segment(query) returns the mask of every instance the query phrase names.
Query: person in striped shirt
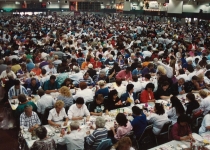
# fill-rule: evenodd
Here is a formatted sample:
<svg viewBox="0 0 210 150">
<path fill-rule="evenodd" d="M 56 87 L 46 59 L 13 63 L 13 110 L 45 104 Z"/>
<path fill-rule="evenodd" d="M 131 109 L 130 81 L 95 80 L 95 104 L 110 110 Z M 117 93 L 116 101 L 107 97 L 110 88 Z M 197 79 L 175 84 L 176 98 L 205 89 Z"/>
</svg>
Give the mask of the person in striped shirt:
<svg viewBox="0 0 210 150">
<path fill-rule="evenodd" d="M 95 125 L 96 123 L 96 128 L 93 132 L 93 133 L 86 137 L 86 143 L 89 144 L 87 145 L 91 147 L 91 150 L 95 150 L 97 148 L 101 141 L 107 139 L 107 129 L 105 127 L 105 123 L 106 123 L 103 117 L 99 116 L 101 117 L 97 117 L 96 120 Z"/>
</svg>

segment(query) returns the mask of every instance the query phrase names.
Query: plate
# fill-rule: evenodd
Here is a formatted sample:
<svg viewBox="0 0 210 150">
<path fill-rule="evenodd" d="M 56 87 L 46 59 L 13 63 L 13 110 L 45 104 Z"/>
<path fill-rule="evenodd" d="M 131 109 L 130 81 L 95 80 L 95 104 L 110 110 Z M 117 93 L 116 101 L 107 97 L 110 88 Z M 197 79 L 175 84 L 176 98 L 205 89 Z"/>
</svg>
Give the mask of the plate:
<svg viewBox="0 0 210 150">
<path fill-rule="evenodd" d="M 200 135 L 193 133 L 192 134 L 193 138 L 196 140 L 200 142 L 204 140 L 203 139 Z"/>
</svg>

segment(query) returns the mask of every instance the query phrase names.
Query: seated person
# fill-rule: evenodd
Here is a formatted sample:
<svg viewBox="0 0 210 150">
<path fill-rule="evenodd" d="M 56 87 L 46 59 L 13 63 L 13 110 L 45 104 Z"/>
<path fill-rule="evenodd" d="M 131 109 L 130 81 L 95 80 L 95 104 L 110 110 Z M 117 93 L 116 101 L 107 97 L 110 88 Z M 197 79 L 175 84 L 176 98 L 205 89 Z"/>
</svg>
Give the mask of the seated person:
<svg viewBox="0 0 210 150">
<path fill-rule="evenodd" d="M 199 94 L 202 99 L 200 103 L 200 108 L 203 112 L 203 114 L 204 116 L 209 113 L 210 109 L 210 104 L 208 92 L 204 90 L 201 90 L 200 89 Z"/>
<path fill-rule="evenodd" d="M 82 97 L 84 99 L 85 103 L 88 102 L 94 101 L 93 100 L 94 95 L 92 89 L 88 88 L 86 83 L 84 82 L 80 82 L 79 86 L 80 90 L 79 88 L 76 92 L 75 90 L 75 95 L 73 95 L 74 100 L 78 98 L 78 97 Z"/>
<path fill-rule="evenodd" d="M 19 118 L 19 117 L 24 111 L 24 107 L 27 105 L 31 105 L 33 109 L 34 113 L 35 112 L 37 111 L 37 107 L 35 103 L 31 101 L 28 101 L 25 95 L 24 94 L 20 94 L 19 96 L 18 94 L 18 99 L 20 104 L 18 106 L 15 111 L 15 116 Z"/>
<path fill-rule="evenodd" d="M 123 107 L 123 106 L 122 102 L 118 96 L 118 94 L 117 90 L 113 89 L 115 90 L 111 90 L 108 96 L 107 102 L 106 100 L 105 103 L 109 111 L 115 109 Z"/>
<path fill-rule="evenodd" d="M 86 82 L 88 86 L 93 86 L 94 84 L 94 83 L 91 77 L 90 77 L 88 72 L 86 72 L 83 76 L 83 77 L 78 79 L 77 84 L 78 86 L 80 82 Z"/>
<path fill-rule="evenodd" d="M 39 94 L 40 99 L 37 100 L 37 112 L 42 115 L 44 115 L 45 109 L 48 107 L 53 107 L 55 102 L 54 98 L 50 95 L 49 94 L 45 94 L 45 91 L 43 89 L 39 89 L 38 92 L 38 96 Z"/>
<path fill-rule="evenodd" d="M 179 69 L 179 75 L 176 77 L 178 81 L 181 77 L 182 78 L 186 81 L 188 81 L 188 77 L 186 73 L 185 75 L 185 71 L 183 69 Z"/>
<path fill-rule="evenodd" d="M 126 93 L 122 94 L 121 98 L 123 105 L 130 106 L 131 105 L 132 106 L 137 103 L 139 103 L 139 101 L 137 97 L 136 98 L 136 93 L 134 93 L 134 85 L 132 84 L 128 84 L 126 88 Z"/>
<path fill-rule="evenodd" d="M 108 59 L 104 62 L 106 66 L 107 65 L 114 65 L 115 61 L 113 58 L 113 55 L 110 54 Z"/>
<path fill-rule="evenodd" d="M 70 106 L 69 110 L 68 111 L 68 115 L 69 119 L 74 120 L 82 120 L 85 115 L 88 122 L 89 121 L 90 115 L 89 109 L 88 111 L 86 104 L 85 106 L 84 101 L 85 100 L 81 97 L 78 97 L 76 100 L 76 103 Z"/>
<path fill-rule="evenodd" d="M 142 67 L 141 64 L 138 64 L 136 70 L 135 68 L 132 72 L 132 75 L 134 75 L 138 77 L 141 77 L 142 73 L 141 75 L 141 71 Z"/>
<path fill-rule="evenodd" d="M 8 96 L 9 99 L 16 99 L 20 93 L 21 94 L 28 95 L 27 90 L 25 88 L 25 86 L 24 88 L 21 84 L 20 86 L 20 81 L 18 80 L 14 80 L 14 86 L 13 86 L 9 89 Z"/>
<path fill-rule="evenodd" d="M 61 85 L 61 87 L 64 86 L 71 88 L 69 89 L 74 89 L 74 86 L 71 79 L 70 78 L 66 78 Z"/>
<path fill-rule="evenodd" d="M 64 107 L 69 106 L 71 106 L 73 104 L 73 100 L 74 100 L 69 89 L 70 88 L 66 86 L 62 86 L 59 91 L 60 94 L 59 94 L 57 98 L 58 100 L 62 100 L 64 103 Z"/>
<path fill-rule="evenodd" d="M 199 108 L 199 104 L 197 100 L 195 99 L 195 95 L 192 93 L 188 93 L 186 96 L 186 100 L 189 101 L 189 102 L 185 104 L 187 108 L 186 113 L 187 115 L 191 115 L 193 111 L 194 110 L 198 108 Z"/>
<path fill-rule="evenodd" d="M 111 89 L 116 89 L 118 93 L 118 97 L 122 97 L 120 96 L 126 92 L 126 88 L 125 85 L 122 84 L 122 79 L 117 78 L 114 84 L 113 83 Z"/>
<path fill-rule="evenodd" d="M 184 82 L 186 81 L 182 78 L 180 78 L 177 83 L 173 84 L 171 88 L 171 92 L 173 95 L 177 95 L 180 94 L 181 95 L 189 92 L 189 90 L 187 85 L 188 84 Z"/>
<path fill-rule="evenodd" d="M 40 78 L 41 76 L 40 81 L 40 86 L 44 86 L 43 85 L 47 80 L 49 80 L 50 76 L 46 74 L 46 70 L 44 69 L 42 69 L 41 72 Z"/>
<path fill-rule="evenodd" d="M 37 137 L 40 139 L 35 141 L 30 149 L 30 150 L 34 150 L 43 149 L 44 146 L 45 150 L 54 150 L 56 149 L 56 145 L 54 139 L 48 137 L 47 134 L 47 129 L 43 126 L 41 126 L 37 128 L 35 132 Z"/>
<path fill-rule="evenodd" d="M 206 83 L 204 81 L 204 76 L 201 72 L 201 74 L 197 75 L 198 79 L 199 87 L 202 89 L 206 88 Z"/>
<path fill-rule="evenodd" d="M 129 67 L 128 66 L 125 70 L 121 70 L 116 76 L 116 78 L 123 80 L 132 80 L 131 68 Z"/>
<path fill-rule="evenodd" d="M 180 115 L 177 120 L 177 123 L 173 125 L 171 132 L 172 138 L 174 140 L 183 141 L 187 141 L 191 140 L 195 141 L 193 137 L 192 138 L 192 133 L 189 126 L 189 117 L 187 115 L 183 114 L 184 115 Z"/>
<path fill-rule="evenodd" d="M 67 150 L 73 150 L 80 149 L 84 149 L 84 141 L 86 134 L 85 132 L 81 132 L 80 129 L 80 123 L 77 121 L 72 121 L 70 124 L 70 126 L 71 130 L 69 134 L 65 134 L 65 130 L 62 130 L 61 135 L 62 139 L 61 137 L 58 141 L 58 144 L 63 145 L 67 145 Z"/>
<path fill-rule="evenodd" d="M 57 69 L 56 69 L 51 61 L 47 64 L 49 65 L 47 65 L 42 69 L 45 69 L 47 73 L 45 74 L 51 75 L 52 74 L 56 74 L 57 73 Z"/>
<path fill-rule="evenodd" d="M 103 117 L 97 117 L 96 120 L 95 125 L 96 123 L 96 127 L 93 132 L 93 133 L 86 137 L 86 143 L 89 144 L 87 145 L 91 147 L 91 149 L 96 149 L 101 142 L 103 140 L 107 139 L 107 129 L 105 128 L 105 124 L 106 122 Z"/>
<path fill-rule="evenodd" d="M 172 96 L 170 99 L 171 104 L 171 108 L 167 111 L 168 118 L 172 121 L 172 124 L 175 124 L 177 121 L 178 116 L 183 115 L 181 114 L 185 114 L 185 108 L 182 103 L 176 96 Z"/>
<path fill-rule="evenodd" d="M 39 90 L 41 87 L 39 82 L 36 82 L 36 78 L 32 78 L 31 81 L 31 82 L 32 83 L 28 84 L 27 91 L 29 91 L 30 89 L 31 93 L 28 92 L 29 96 L 30 95 L 32 94 L 37 95 L 38 88 Z"/>
<path fill-rule="evenodd" d="M 209 132 L 210 130 L 210 115 L 208 111 L 208 114 L 205 115 L 201 124 L 201 127 L 199 129 L 199 133 L 200 135 L 206 132 Z"/>
<path fill-rule="evenodd" d="M 95 100 L 92 102 L 91 102 L 89 107 L 90 115 L 98 116 L 102 116 L 103 112 L 104 112 L 106 111 L 107 113 L 107 110 L 104 104 L 104 98 L 102 94 L 99 94 L 95 96 Z"/>
<path fill-rule="evenodd" d="M 126 136 L 122 138 L 117 142 L 117 143 L 112 146 L 110 150 L 134 150 L 134 148 L 132 146 L 132 142 L 130 138 Z"/>
<path fill-rule="evenodd" d="M 164 106 L 160 103 L 155 103 L 154 109 L 154 113 L 149 114 L 151 115 L 146 114 L 147 116 L 148 123 L 153 124 L 153 133 L 156 135 L 158 135 L 163 127 L 165 123 L 169 121 L 167 114 L 165 113 Z"/>
<path fill-rule="evenodd" d="M 87 73 L 88 72 L 90 77 L 93 78 L 93 76 L 97 75 L 96 74 L 96 70 L 93 69 L 93 65 L 91 64 L 89 64 L 88 67 Z"/>
<path fill-rule="evenodd" d="M 145 88 L 148 83 L 153 83 L 149 80 L 151 79 L 151 75 L 149 74 L 145 74 L 144 79 L 144 81 L 140 84 L 142 85 L 142 89 L 146 89 Z"/>
<path fill-rule="evenodd" d="M 39 68 L 39 64 L 35 64 L 35 68 L 34 68 L 30 71 L 33 72 L 36 76 L 40 76 L 41 74 L 41 69 Z"/>
<path fill-rule="evenodd" d="M 21 69 L 17 71 L 17 74 L 18 78 L 25 77 L 28 71 L 27 72 L 26 65 L 25 64 L 21 64 Z"/>
<path fill-rule="evenodd" d="M 109 92 L 109 88 L 104 86 L 106 85 L 104 84 L 106 84 L 104 80 L 100 80 L 99 82 L 98 80 L 98 86 L 96 86 L 96 91 L 95 95 L 101 94 L 104 96 L 102 97 L 108 96 Z M 99 85 L 99 90 L 98 88 Z"/>
<path fill-rule="evenodd" d="M 131 121 L 128 121 L 125 115 L 126 114 L 120 113 L 118 113 L 116 117 L 116 121 L 118 124 L 118 126 L 115 130 L 115 127 L 111 127 L 110 130 L 112 130 L 113 134 L 114 134 L 114 138 L 117 140 L 119 140 L 131 131 L 133 128 L 130 122 Z"/>
<path fill-rule="evenodd" d="M 64 108 L 64 102 L 60 100 L 58 100 L 54 105 L 55 108 L 54 108 L 49 111 L 49 115 L 47 120 L 48 120 L 49 125 L 57 127 L 61 127 L 61 124 L 55 123 L 59 121 L 63 121 L 64 117 L 65 119 L 65 121 L 63 125 L 63 126 L 67 126 L 68 121 L 68 117 Z"/>
<path fill-rule="evenodd" d="M 35 129 L 41 125 L 40 119 L 39 118 L 37 114 L 35 113 L 37 112 L 32 111 L 33 107 L 30 105 L 25 105 L 24 107 L 24 111 L 20 116 L 20 128 L 23 128 L 28 129 L 29 132 L 31 132 Z"/>
<path fill-rule="evenodd" d="M 154 84 L 152 83 L 148 83 L 145 88 L 146 89 L 142 91 L 141 94 L 140 99 L 141 103 L 155 102 L 153 90 L 154 90 Z"/>
<path fill-rule="evenodd" d="M 56 77 L 53 75 L 51 75 L 49 80 L 45 82 L 43 86 L 43 91 L 44 89 L 46 93 L 49 94 L 53 92 L 58 92 L 58 90 L 60 87 L 57 81 L 56 82 Z"/>
<path fill-rule="evenodd" d="M 139 139 L 147 126 L 147 121 L 146 116 L 140 108 L 136 106 L 133 106 L 132 109 L 132 115 L 134 119 L 131 122 L 132 127 L 133 127 L 134 134 L 137 138 L 138 139 Z"/>
<path fill-rule="evenodd" d="M 136 93 L 141 91 L 142 90 L 142 86 L 141 82 L 138 81 L 138 77 L 134 75 L 132 77 L 132 81 L 130 83 L 134 85 L 134 92 Z"/>
<path fill-rule="evenodd" d="M 106 72 L 103 70 L 101 70 L 99 74 L 95 80 L 93 81 L 96 83 L 101 80 L 103 80 L 107 82 L 105 83 L 109 83 L 109 79 L 106 75 Z"/>
<path fill-rule="evenodd" d="M 142 75 L 144 78 L 145 73 L 146 74 L 152 73 L 150 74 L 155 75 L 155 73 L 154 64 L 150 63 L 149 63 L 147 67 L 145 67 L 142 71 Z"/>
<path fill-rule="evenodd" d="M 166 81 L 162 83 L 161 86 L 162 87 L 159 87 L 155 93 L 155 97 L 157 100 L 160 99 L 166 100 L 170 98 L 172 95 L 170 91 L 169 86 L 170 85 L 168 81 Z"/>
<path fill-rule="evenodd" d="M 200 86 L 198 82 L 198 77 L 197 76 L 193 76 L 191 80 L 192 81 L 187 82 L 188 90 L 189 91 L 193 92 L 197 92 L 203 88 L 201 87 Z"/>
</svg>

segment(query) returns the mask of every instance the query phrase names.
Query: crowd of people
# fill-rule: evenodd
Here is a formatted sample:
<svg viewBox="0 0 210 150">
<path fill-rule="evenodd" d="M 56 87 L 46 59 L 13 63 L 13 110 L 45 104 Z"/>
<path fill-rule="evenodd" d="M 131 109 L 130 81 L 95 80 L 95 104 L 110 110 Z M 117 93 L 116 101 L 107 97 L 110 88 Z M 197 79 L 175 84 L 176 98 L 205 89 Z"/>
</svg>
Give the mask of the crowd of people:
<svg viewBox="0 0 210 150">
<path fill-rule="evenodd" d="M 63 121 L 66 126 L 71 119 L 71 131 L 67 134 L 62 131 L 58 144 L 67 146 L 67 150 L 78 149 L 96 149 L 103 140 L 110 138 L 114 144 L 113 149 L 123 150 L 132 149 L 132 142 L 126 135 L 134 130 L 134 135 L 139 138 L 148 124 L 153 124 L 153 134 L 158 135 L 166 122 L 171 121 L 173 126 L 171 132 L 171 139 L 178 140 L 193 140 L 190 124 L 190 118 L 197 109 L 201 116 L 205 116 L 198 133 L 201 134 L 210 130 L 209 114 L 210 108 L 210 99 L 207 92 L 210 88 L 210 26 L 192 26 L 191 24 L 163 23 L 151 20 L 145 21 L 140 17 L 133 19 L 110 15 L 103 16 L 91 14 L 84 14 L 80 16 L 67 16 L 51 17 L 39 15 L 33 16 L 4 16 L 0 18 L 0 44 L 1 56 L 0 65 L 1 91 L 0 96 L 6 107 L 9 99 L 18 99 L 20 103 L 15 111 L 15 116 L 20 127 L 27 129 L 31 132 L 35 131 L 40 140 L 36 141 L 31 148 L 35 150 L 40 148 L 44 150 L 55 149 L 56 145 L 54 140 L 48 137 L 46 128 L 40 125 L 45 123 L 55 127 L 62 127 L 57 121 Z M 116 117 L 116 125 L 108 129 L 104 128 L 106 121 L 101 117 L 103 113 L 108 114 L 112 110 L 125 107 L 132 107 L 132 114 L 118 113 Z M 79 121 L 85 118 L 88 122 L 91 115 L 97 116 L 95 128 L 90 126 L 94 130 L 93 134 L 80 132 L 80 126 Z M 156 103 L 159 100 L 166 100 L 171 107 L 167 112 L 162 103 Z M 148 113 L 144 113 L 143 109 L 147 110 L 148 103 L 155 103 L 154 108 Z M 35 94 L 40 96 L 36 105 L 32 100 Z M 177 95 L 186 95 L 186 103 L 179 99 Z M 138 108 L 135 104 L 145 103 L 145 108 Z M 50 94 L 60 92 L 56 100 Z M 132 115 L 134 119 L 130 122 L 125 115 Z M 45 112 L 50 106 L 49 115 L 45 117 Z M 198 93 L 200 97 L 200 102 L 194 94 Z"/>
</svg>

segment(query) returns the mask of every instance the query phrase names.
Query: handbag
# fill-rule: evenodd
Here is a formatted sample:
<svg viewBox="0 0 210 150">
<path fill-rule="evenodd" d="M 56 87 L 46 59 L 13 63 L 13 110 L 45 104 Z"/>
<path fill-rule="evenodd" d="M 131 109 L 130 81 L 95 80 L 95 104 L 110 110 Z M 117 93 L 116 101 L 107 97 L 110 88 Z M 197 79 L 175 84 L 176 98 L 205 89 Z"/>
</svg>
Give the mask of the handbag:
<svg viewBox="0 0 210 150">
<path fill-rule="evenodd" d="M 200 108 L 199 110 L 195 110 L 192 114 L 192 118 L 195 119 L 201 116 L 202 116 L 203 112 Z"/>
</svg>

